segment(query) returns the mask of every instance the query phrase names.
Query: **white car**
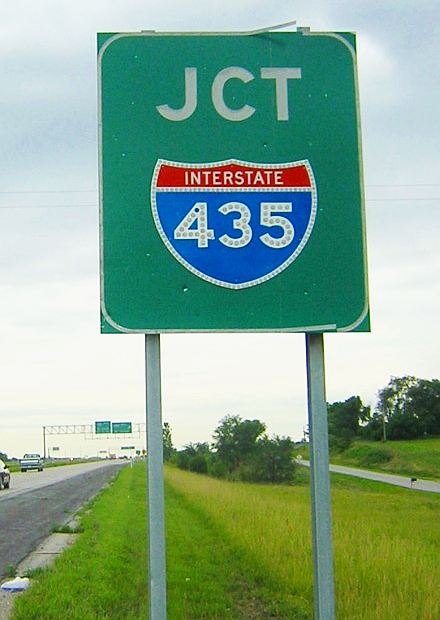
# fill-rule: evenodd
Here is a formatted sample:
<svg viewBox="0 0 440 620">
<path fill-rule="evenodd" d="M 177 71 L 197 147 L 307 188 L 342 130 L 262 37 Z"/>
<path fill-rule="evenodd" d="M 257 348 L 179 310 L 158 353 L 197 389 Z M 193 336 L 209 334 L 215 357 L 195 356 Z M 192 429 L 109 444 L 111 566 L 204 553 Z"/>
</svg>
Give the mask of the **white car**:
<svg viewBox="0 0 440 620">
<path fill-rule="evenodd" d="M 24 455 L 24 456 L 20 461 L 20 466 L 21 472 L 25 472 L 31 470 L 37 470 L 42 473 L 44 465 L 43 460 L 39 454 L 33 454 L 35 453 L 29 454 L 29 453 Z"/>
<path fill-rule="evenodd" d="M 9 488 L 10 486 L 10 473 L 8 468 L 6 464 L 0 459 L 0 490 L 4 488 Z"/>
</svg>

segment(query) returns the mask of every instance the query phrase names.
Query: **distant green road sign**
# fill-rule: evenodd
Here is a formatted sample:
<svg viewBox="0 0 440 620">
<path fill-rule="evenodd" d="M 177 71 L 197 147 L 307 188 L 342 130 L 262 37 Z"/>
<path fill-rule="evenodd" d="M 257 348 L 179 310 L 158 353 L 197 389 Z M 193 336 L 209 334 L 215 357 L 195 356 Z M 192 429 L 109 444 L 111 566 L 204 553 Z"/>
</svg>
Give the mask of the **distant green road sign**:
<svg viewBox="0 0 440 620">
<path fill-rule="evenodd" d="M 115 423 L 112 423 L 112 433 L 132 433 L 132 423 L 130 422 L 119 422 Z"/>
<path fill-rule="evenodd" d="M 160 35 L 145 32 L 99 36 L 101 192 L 101 306 L 104 332 L 243 331 L 368 331 L 368 300 L 355 40 L 350 33 L 313 33 L 299 31 L 259 35 L 213 34 Z"/>
<path fill-rule="evenodd" d="M 111 422 L 109 421 L 95 421 L 95 434 L 110 434 L 111 432 Z"/>
<path fill-rule="evenodd" d="M 122 446 L 121 449 L 124 450 L 135 450 L 135 446 Z"/>
</svg>

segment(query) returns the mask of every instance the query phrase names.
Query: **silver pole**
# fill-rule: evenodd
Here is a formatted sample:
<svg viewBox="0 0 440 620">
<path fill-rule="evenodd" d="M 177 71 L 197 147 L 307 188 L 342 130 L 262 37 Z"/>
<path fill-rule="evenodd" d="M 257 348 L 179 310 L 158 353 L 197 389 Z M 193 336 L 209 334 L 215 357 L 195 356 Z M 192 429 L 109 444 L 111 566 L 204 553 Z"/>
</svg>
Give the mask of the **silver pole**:
<svg viewBox="0 0 440 620">
<path fill-rule="evenodd" d="M 150 620 L 166 620 L 166 576 L 165 543 L 164 502 L 163 466 L 163 445 L 161 404 L 160 336 L 147 334 L 145 338 L 146 382 L 147 446 L 148 492 L 148 528 L 149 550 L 149 600 Z"/>
<path fill-rule="evenodd" d="M 333 620 L 335 615 L 332 538 L 329 465 L 327 409 L 325 393 L 324 349 L 323 334 L 306 334 L 308 401 L 310 441 L 310 456 L 312 511 L 312 525 L 314 568 L 314 594 L 315 620 Z"/>
</svg>

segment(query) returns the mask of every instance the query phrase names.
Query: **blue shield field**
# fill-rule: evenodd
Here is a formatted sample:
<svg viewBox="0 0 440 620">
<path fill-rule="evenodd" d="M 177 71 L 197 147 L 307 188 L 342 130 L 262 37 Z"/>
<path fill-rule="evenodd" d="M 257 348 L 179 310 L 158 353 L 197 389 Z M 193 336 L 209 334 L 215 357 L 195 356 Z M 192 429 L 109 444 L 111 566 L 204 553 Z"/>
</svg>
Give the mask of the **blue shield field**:
<svg viewBox="0 0 440 620">
<path fill-rule="evenodd" d="M 317 194 L 313 172 L 308 161 L 273 164 L 265 164 L 231 160 L 220 162 L 197 164 L 159 160 L 156 165 L 151 188 L 151 201 L 154 220 L 161 239 L 176 260 L 192 273 L 214 285 L 236 289 L 255 286 L 275 277 L 295 261 L 305 246 L 312 232 L 317 210 Z"/>
</svg>

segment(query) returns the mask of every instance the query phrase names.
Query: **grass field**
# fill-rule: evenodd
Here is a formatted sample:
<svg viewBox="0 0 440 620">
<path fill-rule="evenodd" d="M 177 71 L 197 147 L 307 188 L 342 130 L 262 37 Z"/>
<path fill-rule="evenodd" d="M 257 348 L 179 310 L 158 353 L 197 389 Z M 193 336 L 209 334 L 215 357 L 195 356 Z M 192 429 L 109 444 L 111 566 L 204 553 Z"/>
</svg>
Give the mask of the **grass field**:
<svg viewBox="0 0 440 620">
<path fill-rule="evenodd" d="M 440 438 L 403 441 L 371 442 L 363 441 L 356 441 L 343 453 L 331 456 L 331 463 L 370 469 L 409 476 L 432 479 L 440 479 Z"/>
<path fill-rule="evenodd" d="M 307 483 L 293 487 L 230 483 L 167 467 L 166 477 L 168 605 L 170 619 L 303 619 L 312 619 L 312 576 L 309 493 Z M 332 481 L 337 619 L 345 620 L 439 620 L 440 600 L 438 589 L 440 581 L 440 496 L 334 475 Z M 138 619 L 147 617 L 145 502 L 145 474 L 143 464 L 125 468 L 116 482 L 95 501 L 92 510 L 83 516 L 84 532 L 73 547 L 67 550 L 52 569 L 39 574 L 31 590 L 18 599 L 14 620 Z"/>
</svg>

